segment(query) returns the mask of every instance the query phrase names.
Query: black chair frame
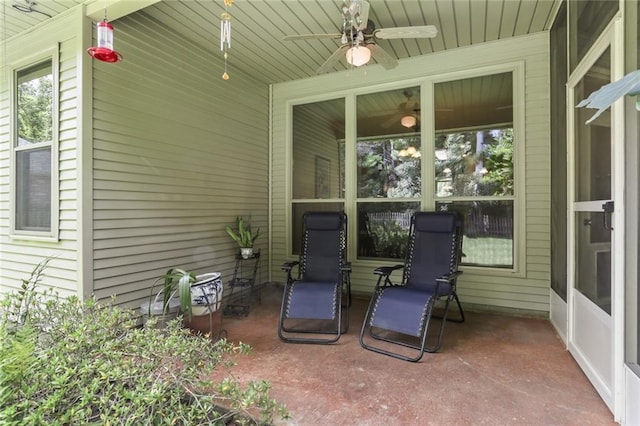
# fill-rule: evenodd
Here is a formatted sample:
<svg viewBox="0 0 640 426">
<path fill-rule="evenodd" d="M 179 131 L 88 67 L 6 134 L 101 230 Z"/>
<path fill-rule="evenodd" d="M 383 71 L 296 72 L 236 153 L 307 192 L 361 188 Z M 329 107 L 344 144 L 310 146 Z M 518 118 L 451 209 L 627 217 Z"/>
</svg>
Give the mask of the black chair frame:
<svg viewBox="0 0 640 426">
<path fill-rule="evenodd" d="M 342 223 L 339 240 L 339 247 L 335 247 L 337 259 L 336 280 L 336 290 L 333 302 L 334 306 L 335 318 L 322 323 L 323 327 L 317 327 L 320 318 L 303 318 L 291 319 L 299 324 L 290 326 L 286 324 L 289 319 L 287 315 L 288 304 L 295 288 L 296 283 L 305 280 L 305 270 L 308 263 L 314 261 L 306 256 L 308 244 L 314 244 L 306 236 L 306 227 L 303 231 L 302 253 L 299 261 L 287 262 L 283 264 L 281 268 L 287 274 L 280 314 L 278 329 L 279 338 L 288 343 L 328 344 L 338 341 L 342 334 L 348 332 L 349 316 L 349 309 L 351 305 L 351 285 L 350 281 L 351 265 L 346 259 L 347 223 L 347 216 L 342 212 L 309 212 L 304 214 L 303 223 L 307 222 L 310 217 L 326 215 L 339 215 Z M 332 337 L 302 337 L 298 334 L 328 335 Z M 312 326 L 303 326 L 310 322 Z M 297 274 L 293 274 L 294 269 L 297 269 Z M 334 327 L 330 328 L 333 323 Z"/>
<path fill-rule="evenodd" d="M 403 360 L 413 362 L 419 361 L 425 352 L 433 353 L 440 349 L 446 321 L 461 323 L 465 321 L 465 315 L 456 291 L 457 278 L 463 273 L 458 270 L 461 255 L 462 233 L 460 222 L 457 218 L 455 228 L 452 232 L 451 261 L 449 273 L 435 279 L 435 285 L 425 303 L 424 311 L 419 328 L 423 332 L 417 337 L 418 343 L 412 343 L 406 339 L 406 335 L 386 332 L 371 325 L 377 303 L 387 287 L 405 287 L 410 274 L 411 259 L 414 249 L 414 235 L 415 215 L 424 214 L 443 214 L 430 212 L 417 212 L 412 218 L 409 235 L 409 246 L 407 252 L 406 263 L 392 266 L 377 267 L 374 271 L 378 278 L 360 333 L 360 342 L 362 347 L 369 350 Z M 376 340 L 403 346 L 417 351 L 416 355 L 412 357 L 382 348 L 381 345 L 367 344 L 367 336 Z M 428 334 L 432 319 L 438 319 L 442 320 L 437 333 L 436 342 L 427 346 Z M 448 318 L 449 305 L 454 301 L 459 311 L 459 318 Z M 394 283 L 391 278 L 392 273 L 399 270 L 403 270 L 401 283 Z M 434 310 L 438 301 L 444 301 L 443 315 L 435 315 Z M 402 311 L 397 313 L 402 316 Z"/>
</svg>

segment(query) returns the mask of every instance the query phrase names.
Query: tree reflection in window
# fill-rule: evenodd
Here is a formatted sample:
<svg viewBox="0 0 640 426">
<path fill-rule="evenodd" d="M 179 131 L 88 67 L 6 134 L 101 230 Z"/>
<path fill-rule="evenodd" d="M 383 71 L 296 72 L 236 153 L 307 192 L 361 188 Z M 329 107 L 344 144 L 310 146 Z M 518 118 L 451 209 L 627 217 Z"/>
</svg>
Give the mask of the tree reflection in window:
<svg viewBox="0 0 640 426">
<path fill-rule="evenodd" d="M 510 126 L 505 128 L 481 129 L 472 131 L 444 132 L 436 135 L 435 169 L 436 173 L 436 193 L 438 197 L 463 196 L 488 196 L 513 195 L 514 187 L 513 162 L 513 130 Z"/>
<path fill-rule="evenodd" d="M 420 137 L 392 136 L 393 137 L 359 139 L 357 145 L 358 171 L 358 198 L 408 198 L 419 197 L 421 193 L 421 179 L 420 175 L 421 167 Z"/>
</svg>

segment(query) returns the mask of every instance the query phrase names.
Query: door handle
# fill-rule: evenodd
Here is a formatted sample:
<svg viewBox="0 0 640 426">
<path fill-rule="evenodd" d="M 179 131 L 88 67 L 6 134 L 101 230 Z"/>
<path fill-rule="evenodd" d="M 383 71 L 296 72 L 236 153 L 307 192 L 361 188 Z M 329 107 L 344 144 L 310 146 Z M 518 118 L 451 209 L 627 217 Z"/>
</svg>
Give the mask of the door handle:
<svg viewBox="0 0 640 426">
<path fill-rule="evenodd" d="M 612 214 L 614 211 L 614 202 L 612 201 L 608 201 L 603 204 L 602 205 L 602 209 L 604 213 L 603 218 L 603 226 L 606 230 L 611 231 L 613 230 L 612 223 Z"/>
</svg>

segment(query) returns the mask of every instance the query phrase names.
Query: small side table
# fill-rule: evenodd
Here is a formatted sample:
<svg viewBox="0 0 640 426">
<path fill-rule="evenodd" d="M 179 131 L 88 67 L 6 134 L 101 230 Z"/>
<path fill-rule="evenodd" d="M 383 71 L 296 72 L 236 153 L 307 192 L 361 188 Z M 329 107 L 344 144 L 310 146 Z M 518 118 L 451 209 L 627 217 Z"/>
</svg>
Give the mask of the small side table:
<svg viewBox="0 0 640 426">
<path fill-rule="evenodd" d="M 230 297 L 232 303 L 227 304 L 224 310 L 224 315 L 248 316 L 250 309 L 250 304 L 256 282 L 259 278 L 260 270 L 260 250 L 254 250 L 253 255 L 247 258 L 243 258 L 240 254 L 236 254 L 236 260 L 233 277 L 227 284 L 231 292 Z"/>
</svg>

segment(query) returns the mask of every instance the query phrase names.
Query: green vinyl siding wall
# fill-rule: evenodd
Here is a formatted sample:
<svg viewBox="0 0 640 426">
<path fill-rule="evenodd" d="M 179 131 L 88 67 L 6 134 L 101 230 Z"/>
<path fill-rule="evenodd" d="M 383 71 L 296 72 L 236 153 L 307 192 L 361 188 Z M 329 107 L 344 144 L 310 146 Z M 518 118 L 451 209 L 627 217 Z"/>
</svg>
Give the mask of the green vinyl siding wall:
<svg viewBox="0 0 640 426">
<path fill-rule="evenodd" d="M 19 287 L 22 279 L 26 279 L 35 266 L 47 257 L 52 257 L 42 283 L 56 288 L 60 295 L 81 294 L 82 288 L 78 255 L 78 219 L 77 212 L 79 193 L 78 147 L 82 140 L 78 120 L 81 113 L 81 96 L 79 71 L 82 67 L 83 58 L 78 54 L 82 47 L 82 8 L 74 8 L 26 33 L 7 40 L 4 52 L 0 85 L 0 293 Z M 10 79 L 10 69 L 47 58 L 52 50 L 58 50 L 57 72 L 59 92 L 58 97 L 58 146 L 52 157 L 57 159 L 58 176 L 53 175 L 52 179 L 58 179 L 58 222 L 51 225 L 59 228 L 58 241 L 42 241 L 32 238 L 14 238 L 10 237 L 11 179 L 12 168 L 11 163 L 10 98 L 11 94 Z"/>
<path fill-rule="evenodd" d="M 237 246 L 224 231 L 225 225 L 233 225 L 236 215 L 251 216 L 253 226 L 261 228 L 261 235 L 255 245 L 261 249 L 263 259 L 267 258 L 268 182 L 268 87 L 234 71 L 231 57 L 229 81 L 222 80 L 223 64 L 215 42 L 205 48 L 194 44 L 160 26 L 153 18 L 156 5 L 113 22 L 117 32 L 116 49 L 124 55 L 124 61 L 117 64 L 94 63 L 93 74 L 94 99 L 93 110 L 93 266 L 96 295 L 101 299 L 116 293 L 119 302 L 136 305 L 148 298 L 153 280 L 172 266 L 200 272 L 221 272 L 225 283 L 231 278 Z"/>
<path fill-rule="evenodd" d="M 549 309 L 550 265 L 550 220 L 549 69 L 548 34 L 539 34 L 461 48 L 402 61 L 398 67 L 389 71 L 375 66 L 274 85 L 272 113 L 273 120 L 272 197 L 272 270 L 274 280 L 284 280 L 278 270 L 283 261 L 291 260 L 288 252 L 290 193 L 290 147 L 291 133 L 290 126 L 292 104 L 342 96 L 346 93 L 364 93 L 368 90 L 377 91 L 393 86 L 416 84 L 426 80 L 441 81 L 454 78 L 455 73 L 478 69 L 488 69 L 510 63 L 518 64 L 518 77 L 523 93 L 518 93 L 514 99 L 518 104 L 514 111 L 520 111 L 522 115 L 516 119 L 525 126 L 519 134 L 524 138 L 518 146 L 520 162 L 518 173 L 519 184 L 518 202 L 521 215 L 515 218 L 516 232 L 520 239 L 516 249 L 517 269 L 512 272 L 468 267 L 458 284 L 458 292 L 464 305 L 481 309 L 534 312 L 545 314 Z M 360 261 L 355 258 L 355 249 L 350 247 L 350 259 L 353 263 L 352 286 L 356 293 L 370 293 L 375 283 L 374 268 L 385 262 Z M 350 213 L 350 234 L 354 235 L 355 211 Z M 347 122 L 346 134 L 354 133 Z M 354 106 L 347 100 L 346 111 Z"/>
<path fill-rule="evenodd" d="M 268 258 L 268 87 L 230 68 L 231 80 L 222 81 L 223 62 L 216 45 L 200 47 L 159 26 L 152 16 L 155 6 L 112 22 L 116 28 L 115 47 L 125 58 L 122 63 L 108 64 L 92 60 L 85 52 L 95 29 L 80 5 L 24 34 L 7 41 L 7 63 L 20 65 L 35 53 L 59 47 L 59 145 L 57 149 L 59 186 L 59 242 L 10 238 L 10 180 L 9 79 L 4 68 L 0 97 L 0 291 L 18 287 L 37 263 L 49 255 L 53 257 L 43 282 L 55 287 L 63 295 L 95 296 L 101 300 L 116 294 L 118 302 L 136 306 L 148 298 L 153 280 L 171 267 L 182 267 L 199 273 L 221 271 L 225 283 L 230 279 L 237 247 L 224 231 L 224 226 L 233 224 L 236 215 L 250 216 L 254 225 L 263 231 L 256 245 Z M 30 46 L 28 51 L 18 46 Z"/>
</svg>

